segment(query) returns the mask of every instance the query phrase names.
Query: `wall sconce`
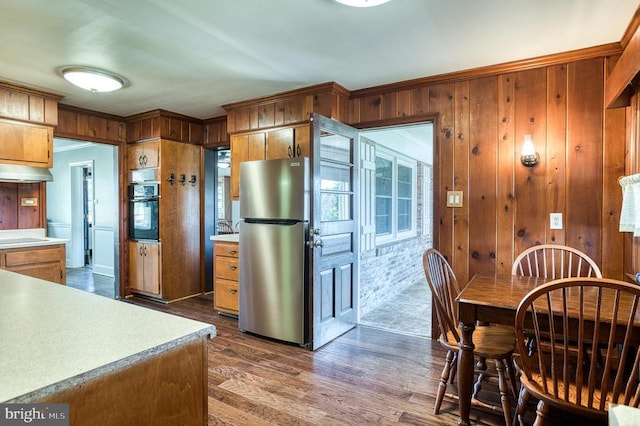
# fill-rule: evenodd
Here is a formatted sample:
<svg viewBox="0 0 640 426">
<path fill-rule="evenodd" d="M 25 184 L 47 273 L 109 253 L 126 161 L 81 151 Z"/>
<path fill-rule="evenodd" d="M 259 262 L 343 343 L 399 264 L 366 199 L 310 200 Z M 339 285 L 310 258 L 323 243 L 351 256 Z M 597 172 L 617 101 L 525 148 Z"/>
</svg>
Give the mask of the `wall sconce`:
<svg viewBox="0 0 640 426">
<path fill-rule="evenodd" d="M 531 135 L 525 135 L 521 153 L 521 162 L 524 166 L 529 167 L 533 167 L 538 163 L 540 158 L 539 154 L 535 150 L 535 148 L 531 139 Z"/>
</svg>

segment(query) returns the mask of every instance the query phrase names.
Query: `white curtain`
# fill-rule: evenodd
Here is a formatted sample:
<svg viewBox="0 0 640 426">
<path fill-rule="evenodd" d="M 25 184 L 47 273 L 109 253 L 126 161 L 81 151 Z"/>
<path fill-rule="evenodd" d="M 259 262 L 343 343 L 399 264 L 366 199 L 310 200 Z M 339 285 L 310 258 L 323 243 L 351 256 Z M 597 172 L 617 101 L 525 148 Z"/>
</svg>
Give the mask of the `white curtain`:
<svg viewBox="0 0 640 426">
<path fill-rule="evenodd" d="M 626 176 L 619 179 L 619 184 L 621 185 L 623 193 L 623 198 L 620 221 L 619 232 L 633 232 L 633 237 L 640 236 L 640 174 L 636 174 L 634 175 Z"/>
</svg>

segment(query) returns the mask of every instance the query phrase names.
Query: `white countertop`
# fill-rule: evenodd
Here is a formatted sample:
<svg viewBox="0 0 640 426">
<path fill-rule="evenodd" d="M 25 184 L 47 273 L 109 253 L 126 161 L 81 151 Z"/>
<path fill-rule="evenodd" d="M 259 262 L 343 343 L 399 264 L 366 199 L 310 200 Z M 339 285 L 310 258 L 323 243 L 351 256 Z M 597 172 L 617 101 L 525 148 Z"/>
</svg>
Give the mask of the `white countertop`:
<svg viewBox="0 0 640 426">
<path fill-rule="evenodd" d="M 130 365 L 154 354 L 163 352 L 206 335 L 215 336 L 216 331 L 213 325 L 188 319 L 100 296 L 27 276 L 0 270 L 0 402 L 23 403 L 34 401 L 55 392 L 80 384 Z"/>
<path fill-rule="evenodd" d="M 210 240 L 214 241 L 231 242 L 239 242 L 239 235 L 240 234 L 237 233 L 233 234 L 210 235 Z"/>
<path fill-rule="evenodd" d="M 0 249 L 7 249 L 39 246 L 65 244 L 69 241 L 67 239 L 46 237 L 45 229 L 41 228 L 36 228 L 32 229 L 4 230 L 0 230 Z"/>
</svg>

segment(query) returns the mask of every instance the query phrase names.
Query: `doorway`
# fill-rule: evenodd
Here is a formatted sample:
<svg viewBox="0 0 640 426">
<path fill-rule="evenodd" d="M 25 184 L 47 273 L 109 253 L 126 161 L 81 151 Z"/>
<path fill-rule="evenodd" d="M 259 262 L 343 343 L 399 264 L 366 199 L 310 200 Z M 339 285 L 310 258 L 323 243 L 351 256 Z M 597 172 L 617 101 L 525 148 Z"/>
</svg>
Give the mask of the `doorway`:
<svg viewBox="0 0 640 426">
<path fill-rule="evenodd" d="M 47 232 L 49 236 L 68 239 L 66 254 L 67 274 L 67 285 L 110 298 L 119 298 L 119 279 L 117 269 L 118 255 L 118 217 L 119 213 L 118 196 L 118 146 L 58 138 L 54 138 L 54 151 L 56 160 L 52 169 L 53 181 L 47 183 Z"/>
<path fill-rule="evenodd" d="M 361 263 L 360 308 L 359 325 L 369 326 L 399 333 L 427 337 L 431 337 L 431 298 L 422 267 L 422 254 L 425 249 L 433 247 L 433 223 L 434 130 L 432 122 L 408 125 L 360 130 L 362 165 L 369 164 L 369 179 L 365 178 L 367 171 L 362 170 L 361 188 L 361 198 L 367 205 L 362 207 L 363 211 L 375 212 L 368 218 L 361 217 L 361 229 L 368 229 L 371 235 L 369 244 L 363 244 L 360 254 Z"/>
</svg>

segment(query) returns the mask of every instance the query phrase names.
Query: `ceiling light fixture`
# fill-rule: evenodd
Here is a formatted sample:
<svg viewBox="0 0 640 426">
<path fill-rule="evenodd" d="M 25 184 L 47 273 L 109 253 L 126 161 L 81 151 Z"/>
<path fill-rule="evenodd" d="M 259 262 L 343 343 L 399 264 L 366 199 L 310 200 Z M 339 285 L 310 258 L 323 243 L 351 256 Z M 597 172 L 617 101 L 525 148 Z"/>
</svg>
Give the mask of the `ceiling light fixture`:
<svg viewBox="0 0 640 426">
<path fill-rule="evenodd" d="M 357 7 L 371 7 L 375 6 L 380 5 L 389 1 L 391 0 L 335 0 L 338 2 L 348 6 Z"/>
<path fill-rule="evenodd" d="M 128 81 L 124 78 L 112 72 L 96 68 L 80 66 L 68 66 L 60 68 L 59 72 L 65 79 L 80 88 L 94 92 L 108 92 L 120 89 L 124 87 L 128 86 Z"/>
</svg>

